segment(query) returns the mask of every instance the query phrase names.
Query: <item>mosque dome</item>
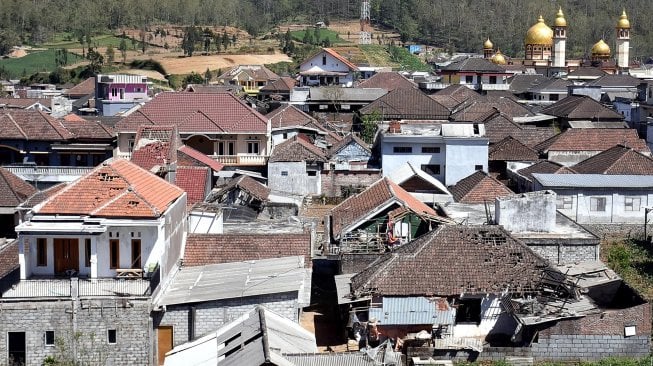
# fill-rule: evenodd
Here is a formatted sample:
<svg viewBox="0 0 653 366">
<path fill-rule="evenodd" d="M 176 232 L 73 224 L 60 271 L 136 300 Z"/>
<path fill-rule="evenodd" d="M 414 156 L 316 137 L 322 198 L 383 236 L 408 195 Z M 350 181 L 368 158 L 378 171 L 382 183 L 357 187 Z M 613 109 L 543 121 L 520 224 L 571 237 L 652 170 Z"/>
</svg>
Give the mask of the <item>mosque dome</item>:
<svg viewBox="0 0 653 366">
<path fill-rule="evenodd" d="M 484 49 L 493 49 L 493 44 L 490 40 L 489 37 L 484 43 L 483 45 Z"/>
<path fill-rule="evenodd" d="M 508 63 L 507 62 L 504 56 L 499 49 L 491 58 L 490 61 L 498 65 L 505 65 Z"/>
<path fill-rule="evenodd" d="M 530 27 L 526 34 L 525 41 L 526 45 L 553 45 L 553 30 L 544 23 L 544 19 L 540 16 L 537 23 Z"/>
<path fill-rule="evenodd" d="M 603 56 L 605 57 L 610 56 L 611 51 L 609 46 L 605 43 L 603 39 L 599 40 L 596 44 L 595 43 L 591 50 L 592 56 Z"/>
<path fill-rule="evenodd" d="M 559 8 L 558 12 L 557 12 L 555 21 L 554 23 L 556 27 L 566 27 L 567 25 L 567 23 L 561 8 Z"/>
<path fill-rule="evenodd" d="M 617 24 L 617 28 L 622 29 L 630 29 L 630 23 L 627 17 L 625 10 L 624 9 Z"/>
</svg>

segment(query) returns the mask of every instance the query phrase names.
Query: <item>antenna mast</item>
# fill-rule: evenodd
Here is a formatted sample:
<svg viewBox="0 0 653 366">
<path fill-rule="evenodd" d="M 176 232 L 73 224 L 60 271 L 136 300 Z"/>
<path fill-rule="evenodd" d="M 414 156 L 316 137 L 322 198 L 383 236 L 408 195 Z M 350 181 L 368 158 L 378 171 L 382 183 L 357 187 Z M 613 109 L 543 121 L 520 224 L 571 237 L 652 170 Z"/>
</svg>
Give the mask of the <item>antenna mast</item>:
<svg viewBox="0 0 653 366">
<path fill-rule="evenodd" d="M 361 6 L 360 27 L 359 40 L 359 44 L 371 44 L 371 35 L 369 31 L 370 21 L 370 6 L 368 0 L 362 0 Z"/>
</svg>

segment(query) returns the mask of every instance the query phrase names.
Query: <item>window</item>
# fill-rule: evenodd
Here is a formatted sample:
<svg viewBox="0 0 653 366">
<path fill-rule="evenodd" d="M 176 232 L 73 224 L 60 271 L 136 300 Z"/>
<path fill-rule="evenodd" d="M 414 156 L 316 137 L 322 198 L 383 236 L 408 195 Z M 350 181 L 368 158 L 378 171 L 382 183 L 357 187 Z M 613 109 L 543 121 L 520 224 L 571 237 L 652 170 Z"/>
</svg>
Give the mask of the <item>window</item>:
<svg viewBox="0 0 653 366">
<path fill-rule="evenodd" d="M 107 330 L 107 340 L 109 344 L 116 344 L 117 342 L 117 331 L 114 329 L 111 329 Z"/>
<path fill-rule="evenodd" d="M 475 165 L 474 168 L 475 171 L 483 171 L 483 165 Z"/>
<path fill-rule="evenodd" d="M 606 210 L 606 198 L 604 197 L 591 197 L 590 200 L 590 211 L 602 212 Z"/>
<path fill-rule="evenodd" d="M 323 55 L 322 60 L 322 65 L 326 65 L 327 63 L 327 59 L 326 55 Z"/>
<path fill-rule="evenodd" d="M 286 133 L 284 132 L 282 136 L 283 139 L 287 139 L 288 137 L 288 133 Z"/>
<path fill-rule="evenodd" d="M 235 142 L 233 141 L 222 141 L 218 142 L 218 155 L 235 155 Z"/>
<path fill-rule="evenodd" d="M 421 149 L 421 152 L 424 153 L 440 153 L 440 147 L 423 146 Z"/>
<path fill-rule="evenodd" d="M 573 197 L 569 196 L 559 196 L 557 197 L 556 208 L 559 209 L 572 209 L 573 207 Z"/>
<path fill-rule="evenodd" d="M 311 170 L 312 171 L 307 171 L 307 175 L 312 177 L 316 177 L 317 175 L 317 171 Z"/>
<path fill-rule="evenodd" d="M 428 174 L 431 175 L 440 175 L 441 173 L 440 169 L 440 165 L 436 165 L 430 164 L 428 165 L 421 165 L 421 170 L 422 170 Z"/>
<path fill-rule="evenodd" d="M 490 76 L 489 79 L 489 83 L 492 84 L 497 84 L 497 77 L 495 76 Z"/>
<path fill-rule="evenodd" d="M 120 98 L 121 100 L 125 98 L 125 89 L 122 88 L 119 90 L 120 94 Z"/>
<path fill-rule="evenodd" d="M 44 340 L 45 346 L 54 346 L 55 344 L 55 332 L 53 331 L 46 331 L 44 337 L 45 338 Z"/>
<path fill-rule="evenodd" d="M 26 360 L 26 345 L 25 332 L 8 332 L 7 346 L 8 350 L 8 358 L 13 360 L 13 365 L 24 365 Z"/>
<path fill-rule="evenodd" d="M 473 133 L 474 135 L 478 135 L 480 133 L 479 124 L 475 124 L 477 123 L 473 124 Z"/>
<path fill-rule="evenodd" d="M 135 140 L 133 139 L 129 139 L 128 142 L 128 152 L 133 152 L 134 148 Z"/>
<path fill-rule="evenodd" d="M 259 142 L 257 141 L 248 141 L 247 144 L 248 154 L 259 154 Z"/>
<path fill-rule="evenodd" d="M 141 268 L 141 240 L 139 239 L 132 239 L 131 244 L 131 267 L 129 268 L 136 269 Z"/>
<path fill-rule="evenodd" d="M 110 240 L 110 269 L 115 269 L 119 268 L 119 240 Z"/>
<path fill-rule="evenodd" d="M 85 253 L 85 267 L 90 267 L 91 263 L 91 240 L 90 238 L 86 238 L 84 243 Z"/>
<path fill-rule="evenodd" d="M 281 171 L 281 176 L 288 176 L 288 171 Z"/>
<path fill-rule="evenodd" d="M 465 83 L 468 84 L 472 84 L 473 82 L 473 77 L 472 75 L 469 75 L 465 76 Z"/>
<path fill-rule="evenodd" d="M 559 99 L 559 95 L 557 94 L 550 94 L 549 96 L 549 100 L 552 101 L 558 101 Z"/>
<path fill-rule="evenodd" d="M 408 146 L 396 146 L 394 147 L 393 148 L 393 152 L 396 153 L 412 153 L 412 147 Z"/>
<path fill-rule="evenodd" d="M 472 323 L 479 324 L 481 321 L 481 299 L 459 299 L 457 308 L 456 313 L 456 323 Z"/>
<path fill-rule="evenodd" d="M 641 207 L 641 197 L 625 197 L 625 205 L 624 210 L 627 211 L 640 211 Z"/>
<path fill-rule="evenodd" d="M 37 266 L 42 267 L 46 267 L 47 265 L 47 239 L 45 238 L 37 238 Z"/>
<path fill-rule="evenodd" d="M 116 88 L 112 88 L 111 91 L 111 96 L 113 97 L 117 97 L 118 93 L 117 89 Z"/>
</svg>

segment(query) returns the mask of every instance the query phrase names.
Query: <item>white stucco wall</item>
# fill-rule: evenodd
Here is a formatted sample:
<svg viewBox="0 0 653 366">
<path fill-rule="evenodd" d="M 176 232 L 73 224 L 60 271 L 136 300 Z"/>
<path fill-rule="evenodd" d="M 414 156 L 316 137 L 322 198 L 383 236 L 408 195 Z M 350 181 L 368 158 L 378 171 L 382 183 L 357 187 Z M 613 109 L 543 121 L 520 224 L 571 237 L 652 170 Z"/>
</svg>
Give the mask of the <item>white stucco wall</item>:
<svg viewBox="0 0 653 366">
<path fill-rule="evenodd" d="M 489 295 L 481 300 L 481 320 L 480 324 L 456 324 L 453 329 L 453 337 L 476 337 L 483 338 L 491 333 L 496 334 L 513 334 L 516 326 L 514 319 L 501 308 L 499 297 L 493 295 Z"/>
<path fill-rule="evenodd" d="M 630 191 L 602 190 L 552 189 L 558 194 L 557 203 L 557 209 L 562 213 L 580 223 L 625 223 L 638 224 L 644 222 L 644 207 L 653 204 L 653 192 L 637 190 Z M 605 198 L 605 211 L 591 211 L 591 203 L 593 198 Z M 626 209 L 626 202 L 627 198 L 635 199 L 639 198 L 640 206 L 638 210 L 634 206 L 632 211 Z"/>
</svg>

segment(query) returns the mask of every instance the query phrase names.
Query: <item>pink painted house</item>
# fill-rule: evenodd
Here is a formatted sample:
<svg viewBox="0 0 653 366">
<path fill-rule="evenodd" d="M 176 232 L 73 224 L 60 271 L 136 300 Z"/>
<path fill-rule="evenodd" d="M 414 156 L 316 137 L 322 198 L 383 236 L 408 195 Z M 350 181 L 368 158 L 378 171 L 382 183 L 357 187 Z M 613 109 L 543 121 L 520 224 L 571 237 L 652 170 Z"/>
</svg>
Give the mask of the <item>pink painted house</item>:
<svg viewBox="0 0 653 366">
<path fill-rule="evenodd" d="M 119 115 L 139 104 L 143 103 L 149 100 L 148 91 L 148 81 L 146 76 L 132 75 L 98 75 L 96 78 L 96 106 L 99 115 L 106 116 L 114 116 Z"/>
</svg>

